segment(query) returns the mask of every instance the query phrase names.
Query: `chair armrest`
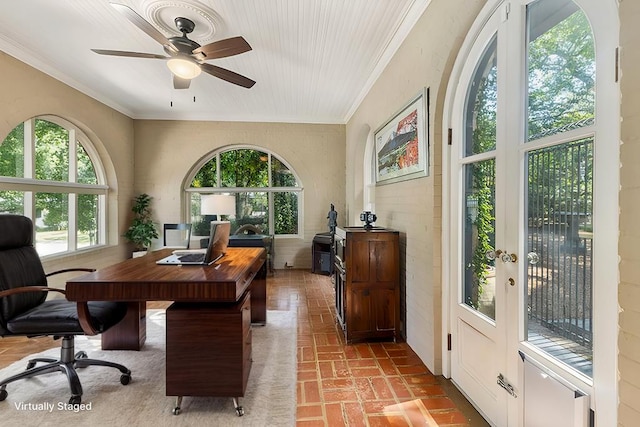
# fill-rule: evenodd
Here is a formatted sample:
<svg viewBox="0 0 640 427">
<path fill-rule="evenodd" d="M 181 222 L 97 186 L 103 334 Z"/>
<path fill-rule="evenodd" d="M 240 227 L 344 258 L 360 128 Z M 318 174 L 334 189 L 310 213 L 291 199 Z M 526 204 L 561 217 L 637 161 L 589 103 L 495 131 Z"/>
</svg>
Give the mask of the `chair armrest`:
<svg viewBox="0 0 640 427">
<path fill-rule="evenodd" d="M 61 289 L 44 286 L 24 286 L 26 287 L 21 287 L 9 289 L 8 290 L 0 291 L 0 298 L 16 294 L 32 292 L 57 292 L 66 295 L 65 291 Z"/>
<path fill-rule="evenodd" d="M 45 275 L 48 277 L 54 275 L 59 274 L 76 271 L 91 272 L 97 271 L 95 269 L 91 268 L 67 268 L 69 269 L 65 269 L 54 271 Z"/>
<path fill-rule="evenodd" d="M 87 302 L 78 302 L 77 307 L 78 319 L 85 335 L 92 336 L 97 335 L 99 332 L 92 324 Z M 21 287 L 0 291 L 0 298 L 16 294 L 32 292 L 57 292 L 66 295 L 65 290 L 43 286 L 28 286 L 24 287 Z"/>
<path fill-rule="evenodd" d="M 86 301 L 82 302 L 77 302 L 77 309 L 78 319 L 81 326 L 83 330 L 85 335 L 92 336 L 99 334 L 99 332 L 92 324 L 87 302 Z M 97 270 L 93 268 L 69 268 L 59 270 L 46 274 L 46 278 L 53 275 L 77 271 L 78 272 L 93 272 Z"/>
</svg>

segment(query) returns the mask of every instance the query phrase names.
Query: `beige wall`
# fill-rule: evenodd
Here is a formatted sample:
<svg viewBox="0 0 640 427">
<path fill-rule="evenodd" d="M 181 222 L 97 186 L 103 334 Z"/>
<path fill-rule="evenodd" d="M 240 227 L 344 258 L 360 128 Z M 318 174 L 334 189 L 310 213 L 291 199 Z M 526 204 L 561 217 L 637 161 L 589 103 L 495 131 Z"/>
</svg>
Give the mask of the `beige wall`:
<svg viewBox="0 0 640 427">
<path fill-rule="evenodd" d="M 378 217 L 377 225 L 396 229 L 401 232 L 402 304 L 406 304 L 406 330 L 407 342 L 433 372 L 439 373 L 442 367 L 441 352 L 441 294 L 442 290 L 441 251 L 441 196 L 442 174 L 441 158 L 443 106 L 448 76 L 460 45 L 477 14 L 484 4 L 485 0 L 433 0 L 360 106 L 347 124 L 347 202 L 351 225 L 359 224 L 358 215 L 363 209 L 363 169 L 365 148 L 374 131 L 414 97 L 424 87 L 430 87 L 429 137 L 430 141 L 430 174 L 428 177 L 375 187 L 375 212 Z"/>
<path fill-rule="evenodd" d="M 105 248 L 78 253 L 70 257 L 58 257 L 49 259 L 44 262 L 46 271 L 73 266 L 81 266 L 98 268 L 120 260 L 127 256 L 128 249 L 126 244 L 120 236 L 126 230 L 133 185 L 133 120 L 85 95 L 0 51 L 0 92 L 2 101 L 0 105 L 0 142 L 18 123 L 35 116 L 45 114 L 57 115 L 73 123 L 83 130 L 92 141 L 104 162 L 110 191 L 109 196 L 109 213 L 108 244 Z"/>
<path fill-rule="evenodd" d="M 209 156 L 211 152 L 228 145 L 249 145 L 264 148 L 271 151 L 290 164 L 298 175 L 304 187 L 304 217 L 303 232 L 300 238 L 276 238 L 274 268 L 283 268 L 285 263 L 296 268 L 311 268 L 311 241 L 316 233 L 328 231 L 326 216 L 332 202 L 340 215 L 344 210 L 345 178 L 344 142 L 345 138 L 345 125 L 262 123 L 158 121 L 145 120 L 135 122 L 135 187 L 137 192 L 145 192 L 154 197 L 153 206 L 157 223 L 184 221 L 183 212 L 182 189 L 187 175 L 200 160 Z"/>
<path fill-rule="evenodd" d="M 619 3 L 621 30 L 620 36 L 621 56 L 621 137 L 622 141 L 621 152 L 620 231 L 619 253 L 620 257 L 620 272 L 619 301 L 622 311 L 619 318 L 619 357 L 618 361 L 620 378 L 619 385 L 619 426 L 636 426 L 640 417 L 640 185 L 640 51 L 640 32 L 637 27 L 640 20 L 640 2 L 625 0 Z"/>
</svg>

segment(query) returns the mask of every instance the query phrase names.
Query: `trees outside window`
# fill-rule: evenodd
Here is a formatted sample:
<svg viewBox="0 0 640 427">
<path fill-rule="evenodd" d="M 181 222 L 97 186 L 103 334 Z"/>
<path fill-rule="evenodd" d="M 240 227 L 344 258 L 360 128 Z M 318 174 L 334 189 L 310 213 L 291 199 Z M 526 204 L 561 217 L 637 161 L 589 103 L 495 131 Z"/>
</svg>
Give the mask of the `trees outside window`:
<svg viewBox="0 0 640 427">
<path fill-rule="evenodd" d="M 247 224 L 258 226 L 265 234 L 286 235 L 295 235 L 299 234 L 300 200 L 302 193 L 302 187 L 294 172 L 284 161 L 268 151 L 249 147 L 236 147 L 215 153 L 207 162 L 198 169 L 186 190 L 190 208 L 191 223 L 195 225 L 193 231 L 195 235 L 208 235 L 209 223 L 214 218 L 209 215 L 202 215 L 200 209 L 200 196 L 204 194 L 225 194 L 235 196 L 235 214 L 228 217 L 232 224 L 232 232 L 241 226 Z"/>
<path fill-rule="evenodd" d="M 15 127 L 6 137 L 0 146 L 0 213 L 22 214 L 33 219 L 36 229 L 36 248 L 41 256 L 70 251 L 102 244 L 104 240 L 104 209 L 106 201 L 107 187 L 103 183 L 102 167 L 87 136 L 72 124 L 58 117 L 47 116 L 29 119 Z"/>
</svg>

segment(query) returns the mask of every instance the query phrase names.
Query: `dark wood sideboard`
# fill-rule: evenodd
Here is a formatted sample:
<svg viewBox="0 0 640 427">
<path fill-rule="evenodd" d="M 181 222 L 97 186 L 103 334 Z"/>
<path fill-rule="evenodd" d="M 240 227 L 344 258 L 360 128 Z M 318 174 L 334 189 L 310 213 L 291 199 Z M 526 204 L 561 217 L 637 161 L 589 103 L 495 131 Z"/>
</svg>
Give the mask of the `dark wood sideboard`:
<svg viewBox="0 0 640 427">
<path fill-rule="evenodd" d="M 347 342 L 375 339 L 391 339 L 400 340 L 399 285 L 399 232 L 382 228 L 344 227 L 346 228 L 336 228 L 334 252 L 335 267 L 334 274 L 336 297 L 336 308 L 338 321 L 344 332 Z"/>
</svg>

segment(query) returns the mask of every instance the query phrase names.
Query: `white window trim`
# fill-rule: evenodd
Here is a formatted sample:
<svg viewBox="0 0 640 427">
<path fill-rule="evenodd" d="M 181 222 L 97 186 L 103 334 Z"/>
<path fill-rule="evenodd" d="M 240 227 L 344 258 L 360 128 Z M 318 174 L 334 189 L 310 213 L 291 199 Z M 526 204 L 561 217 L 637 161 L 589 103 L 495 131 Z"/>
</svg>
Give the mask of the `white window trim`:
<svg viewBox="0 0 640 427">
<path fill-rule="evenodd" d="M 48 259 L 63 256 L 71 253 L 92 250 L 106 245 L 106 207 L 109 188 L 106 184 L 106 175 L 99 155 L 92 142 L 81 129 L 62 117 L 51 115 L 43 115 L 30 118 L 24 121 L 24 134 L 29 136 L 29 143 L 24 144 L 24 178 L 0 176 L 0 189 L 11 191 L 20 191 L 25 193 L 52 192 L 71 195 L 70 202 L 74 202 L 76 194 L 89 194 L 98 195 L 97 243 L 93 246 L 77 248 L 76 226 L 75 221 L 70 221 L 67 233 L 69 247 L 67 251 L 59 252 L 42 257 Z M 68 182 L 33 179 L 35 168 L 35 120 L 45 120 L 56 124 L 68 131 L 69 157 L 69 173 Z M 92 162 L 98 184 L 87 184 L 77 183 L 76 155 L 77 149 L 76 143 L 80 143 Z M 31 218 L 35 218 L 35 206 L 33 202 L 33 197 L 27 197 L 24 205 L 23 214 Z M 70 204 L 69 209 L 70 216 L 77 217 L 76 207 Z"/>
</svg>

